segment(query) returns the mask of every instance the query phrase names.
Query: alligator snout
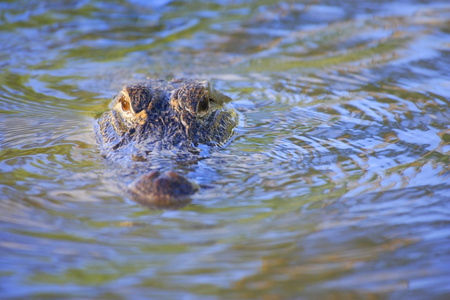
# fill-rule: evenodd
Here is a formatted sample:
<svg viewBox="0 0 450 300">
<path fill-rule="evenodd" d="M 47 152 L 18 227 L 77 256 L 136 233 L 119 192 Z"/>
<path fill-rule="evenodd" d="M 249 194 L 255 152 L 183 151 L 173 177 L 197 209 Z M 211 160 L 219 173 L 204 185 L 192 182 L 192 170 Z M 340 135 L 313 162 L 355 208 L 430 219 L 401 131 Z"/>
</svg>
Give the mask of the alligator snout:
<svg viewBox="0 0 450 300">
<path fill-rule="evenodd" d="M 197 185 L 191 182 L 181 175 L 172 171 L 161 172 L 159 171 L 153 171 L 140 177 L 129 185 L 128 191 L 134 201 L 146 206 L 162 208 L 178 208 L 192 202 L 191 196 L 200 189 Z"/>
</svg>

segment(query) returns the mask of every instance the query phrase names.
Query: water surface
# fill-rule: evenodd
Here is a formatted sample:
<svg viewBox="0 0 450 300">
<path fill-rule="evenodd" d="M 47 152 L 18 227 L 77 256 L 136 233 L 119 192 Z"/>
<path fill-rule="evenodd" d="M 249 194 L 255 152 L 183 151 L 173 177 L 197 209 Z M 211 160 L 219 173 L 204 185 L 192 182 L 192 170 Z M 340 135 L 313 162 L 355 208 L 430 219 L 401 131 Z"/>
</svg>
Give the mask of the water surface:
<svg viewBox="0 0 450 300">
<path fill-rule="evenodd" d="M 340 299 L 356 298 L 443 299 L 450 295 L 450 174 L 449 167 L 450 141 L 450 5 L 443 1 L 286 1 L 275 4 L 271 1 L 125 1 L 3 1 L 0 6 L 0 298 L 115 298 L 202 299 L 285 298 Z M 123 85 L 145 79 L 183 77 L 211 80 L 218 89 L 234 99 L 231 106 L 239 112 L 240 122 L 233 141 L 223 149 L 205 149 L 206 157 L 195 164 L 177 166 L 177 171 L 206 187 L 193 197 L 193 202 L 180 210 L 151 210 L 130 200 L 122 187 L 134 179 L 128 170 L 101 157 L 93 133 L 93 124 Z M 164 165 L 164 161 L 153 161 L 153 169 Z"/>
</svg>

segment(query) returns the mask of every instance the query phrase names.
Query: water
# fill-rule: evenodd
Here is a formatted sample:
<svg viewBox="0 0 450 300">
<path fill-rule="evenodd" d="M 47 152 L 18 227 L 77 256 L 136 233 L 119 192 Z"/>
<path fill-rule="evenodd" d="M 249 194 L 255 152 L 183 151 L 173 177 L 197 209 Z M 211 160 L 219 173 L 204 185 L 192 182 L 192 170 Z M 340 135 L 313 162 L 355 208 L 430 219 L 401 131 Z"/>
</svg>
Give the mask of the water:
<svg viewBox="0 0 450 300">
<path fill-rule="evenodd" d="M 444 1 L 286 1 L 275 4 L 271 1 L 127 1 L 2 1 L 0 10 L 0 298 L 116 298 L 201 299 L 234 298 L 313 299 L 384 298 L 413 299 L 448 298 L 450 294 L 450 175 L 449 167 L 450 139 L 450 5 Z M 207 149 L 209 157 L 193 165 L 179 166 L 178 171 L 197 183 L 210 186 L 194 196 L 192 203 L 179 210 L 151 210 L 134 203 L 124 192 L 122 186 L 133 179 L 117 166 L 101 157 L 93 135 L 94 120 L 106 110 L 112 97 L 123 85 L 144 79 L 183 77 L 213 80 L 216 88 L 234 99 L 233 105 L 241 117 L 234 140 L 224 149 Z"/>
</svg>

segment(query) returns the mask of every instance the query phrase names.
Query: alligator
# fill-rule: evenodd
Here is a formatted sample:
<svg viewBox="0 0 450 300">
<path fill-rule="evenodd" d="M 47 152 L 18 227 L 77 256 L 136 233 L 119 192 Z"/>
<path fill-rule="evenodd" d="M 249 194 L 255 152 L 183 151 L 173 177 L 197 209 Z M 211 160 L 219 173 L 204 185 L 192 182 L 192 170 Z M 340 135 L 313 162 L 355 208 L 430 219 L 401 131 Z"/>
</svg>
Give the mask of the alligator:
<svg viewBox="0 0 450 300">
<path fill-rule="evenodd" d="M 170 81 L 153 80 L 125 86 L 119 94 L 113 97 L 109 110 L 102 114 L 95 125 L 96 137 L 100 145 L 100 151 L 106 159 L 115 160 L 126 157 L 132 161 L 147 162 L 155 153 L 164 152 L 176 153 L 176 157 L 198 156 L 200 152 L 199 145 L 203 145 L 222 148 L 233 136 L 237 122 L 237 116 L 234 110 L 225 106 L 231 99 L 213 88 L 207 81 L 202 81 L 186 79 L 174 79 Z M 128 185 L 127 190 L 132 199 L 141 204 L 152 207 L 163 208 L 179 207 L 191 201 L 191 196 L 199 190 L 198 185 L 190 181 L 182 175 L 171 170 L 149 170 Z"/>
</svg>

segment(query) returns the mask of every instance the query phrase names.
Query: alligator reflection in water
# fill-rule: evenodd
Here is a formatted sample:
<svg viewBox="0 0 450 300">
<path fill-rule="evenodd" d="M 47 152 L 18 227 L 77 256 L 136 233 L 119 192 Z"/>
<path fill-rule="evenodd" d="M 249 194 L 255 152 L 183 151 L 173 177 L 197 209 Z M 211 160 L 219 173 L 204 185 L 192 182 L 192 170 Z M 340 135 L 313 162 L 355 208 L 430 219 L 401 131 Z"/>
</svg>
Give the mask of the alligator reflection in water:
<svg viewBox="0 0 450 300">
<path fill-rule="evenodd" d="M 223 146 L 232 136 L 237 122 L 235 111 L 224 107 L 225 102 L 230 101 L 228 97 L 213 89 L 207 81 L 199 81 L 184 79 L 179 79 L 168 82 L 161 80 L 155 80 L 127 86 L 113 99 L 111 110 L 103 114 L 96 127 L 96 134 L 104 156 L 113 160 L 124 155 L 130 155 L 134 160 L 145 161 L 150 153 L 165 150 L 174 150 L 178 158 L 182 154 L 198 155 L 200 151 L 196 147 L 200 144 Z M 161 173 L 154 171 L 133 182 L 129 187 L 129 191 L 133 198 L 140 203 L 147 205 L 161 207 L 177 207 L 190 201 L 190 196 L 198 190 L 198 186 L 190 182 L 181 175 L 174 172 Z"/>
</svg>

